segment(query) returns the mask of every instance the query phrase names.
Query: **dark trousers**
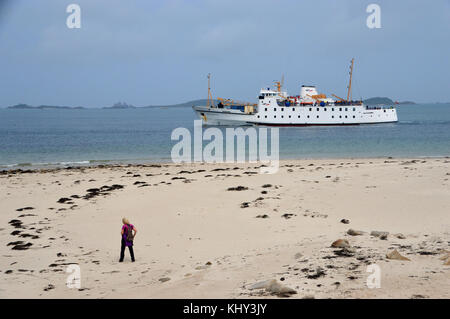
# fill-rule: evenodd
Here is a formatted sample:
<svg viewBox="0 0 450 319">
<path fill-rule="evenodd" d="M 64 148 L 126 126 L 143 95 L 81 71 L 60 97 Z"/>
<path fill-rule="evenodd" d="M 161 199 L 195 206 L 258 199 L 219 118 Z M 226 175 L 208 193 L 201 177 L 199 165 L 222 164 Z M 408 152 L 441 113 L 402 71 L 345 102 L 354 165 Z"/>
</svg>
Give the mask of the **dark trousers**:
<svg viewBox="0 0 450 319">
<path fill-rule="evenodd" d="M 122 239 L 121 244 L 120 261 L 121 262 L 122 262 L 124 258 L 125 248 L 126 246 L 125 241 L 126 240 Z M 132 246 L 128 246 L 132 262 L 133 261 L 135 261 L 133 248 Z"/>
</svg>

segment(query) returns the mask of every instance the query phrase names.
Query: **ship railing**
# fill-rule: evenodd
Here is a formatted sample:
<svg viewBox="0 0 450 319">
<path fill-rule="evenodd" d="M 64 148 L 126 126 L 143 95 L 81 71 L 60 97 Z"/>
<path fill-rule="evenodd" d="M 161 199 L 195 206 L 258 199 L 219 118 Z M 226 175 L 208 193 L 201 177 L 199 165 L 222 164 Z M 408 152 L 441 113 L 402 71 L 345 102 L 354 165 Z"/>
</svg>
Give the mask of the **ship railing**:
<svg viewBox="0 0 450 319">
<path fill-rule="evenodd" d="M 291 107 L 301 106 L 308 107 L 317 107 L 338 106 L 356 106 L 363 105 L 363 101 L 341 101 L 327 102 L 323 101 L 317 102 L 318 101 L 312 102 L 301 102 L 297 101 L 293 103 L 288 102 L 284 101 L 277 101 L 278 106 Z"/>
<path fill-rule="evenodd" d="M 375 110 L 390 109 L 394 109 L 395 107 L 391 105 L 384 105 L 368 106 L 366 104 L 366 110 Z"/>
</svg>

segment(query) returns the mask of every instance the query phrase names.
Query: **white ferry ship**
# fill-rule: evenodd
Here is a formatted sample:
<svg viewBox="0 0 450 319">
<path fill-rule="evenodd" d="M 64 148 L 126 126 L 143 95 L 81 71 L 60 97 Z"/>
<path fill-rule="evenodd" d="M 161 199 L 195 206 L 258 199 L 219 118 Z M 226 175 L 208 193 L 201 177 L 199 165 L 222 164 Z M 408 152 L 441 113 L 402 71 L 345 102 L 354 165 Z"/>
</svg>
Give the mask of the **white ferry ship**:
<svg viewBox="0 0 450 319">
<path fill-rule="evenodd" d="M 254 125 L 277 126 L 299 126 L 322 125 L 348 125 L 390 123 L 398 121 L 395 105 L 385 106 L 365 106 L 362 101 L 352 101 L 351 96 L 352 75 L 354 60 L 352 58 L 350 69 L 350 78 L 348 89 L 347 100 L 332 94 L 336 99 L 330 98 L 323 94 L 319 94 L 315 86 L 302 85 L 299 95 L 289 96 L 282 88 L 282 82 L 276 82 L 276 89 L 261 89 L 257 104 L 237 102 L 230 99 L 224 99 L 218 98 L 219 102 L 215 105 L 211 92 L 209 82 L 210 78 L 208 74 L 208 101 L 206 106 L 193 106 L 194 110 L 203 121 L 203 125 Z"/>
</svg>

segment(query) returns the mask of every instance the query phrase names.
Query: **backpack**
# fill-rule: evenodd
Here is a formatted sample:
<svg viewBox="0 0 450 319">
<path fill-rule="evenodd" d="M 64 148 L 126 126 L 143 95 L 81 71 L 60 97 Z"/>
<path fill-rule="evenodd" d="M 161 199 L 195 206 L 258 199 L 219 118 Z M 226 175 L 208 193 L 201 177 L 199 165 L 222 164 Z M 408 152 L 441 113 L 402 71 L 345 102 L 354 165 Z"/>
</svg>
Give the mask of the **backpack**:
<svg viewBox="0 0 450 319">
<path fill-rule="evenodd" d="M 134 236 L 133 234 L 131 225 L 127 225 L 126 230 L 127 228 L 126 239 L 128 242 L 132 242 L 134 240 Z"/>
</svg>

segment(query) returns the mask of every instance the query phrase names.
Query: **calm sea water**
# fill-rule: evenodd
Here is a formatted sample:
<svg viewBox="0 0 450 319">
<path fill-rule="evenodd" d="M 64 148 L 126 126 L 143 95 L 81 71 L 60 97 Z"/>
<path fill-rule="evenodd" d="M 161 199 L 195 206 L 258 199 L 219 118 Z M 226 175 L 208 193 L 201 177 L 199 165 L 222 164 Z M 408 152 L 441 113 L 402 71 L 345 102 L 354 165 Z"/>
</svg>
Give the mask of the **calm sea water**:
<svg viewBox="0 0 450 319">
<path fill-rule="evenodd" d="M 176 141 L 171 141 L 172 129 L 179 127 L 187 127 L 193 133 L 193 120 L 197 118 L 191 108 L 176 107 L 172 108 L 133 109 L 127 110 L 88 109 L 84 110 L 22 110 L 0 109 L 0 168 L 22 166 L 65 165 L 124 162 L 129 163 L 136 163 L 158 161 L 170 161 L 171 150 Z M 399 122 L 394 124 L 362 125 L 358 126 L 300 127 L 280 128 L 280 158 L 303 158 L 398 157 L 450 156 L 450 104 L 403 105 L 398 108 Z"/>
</svg>

